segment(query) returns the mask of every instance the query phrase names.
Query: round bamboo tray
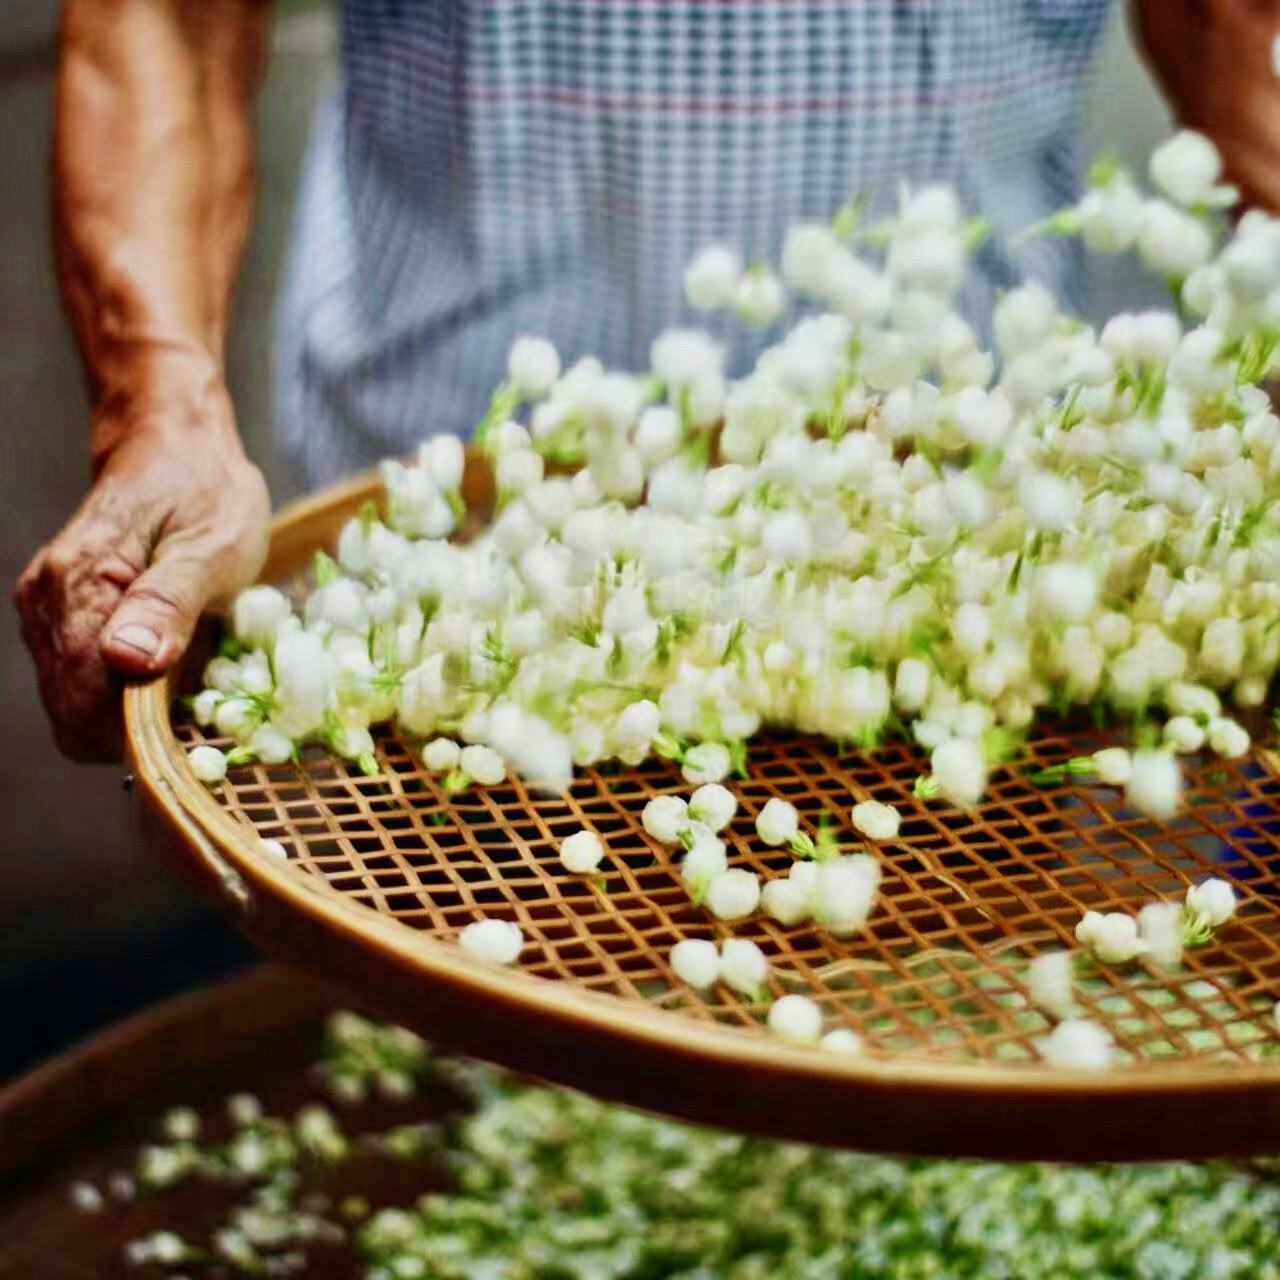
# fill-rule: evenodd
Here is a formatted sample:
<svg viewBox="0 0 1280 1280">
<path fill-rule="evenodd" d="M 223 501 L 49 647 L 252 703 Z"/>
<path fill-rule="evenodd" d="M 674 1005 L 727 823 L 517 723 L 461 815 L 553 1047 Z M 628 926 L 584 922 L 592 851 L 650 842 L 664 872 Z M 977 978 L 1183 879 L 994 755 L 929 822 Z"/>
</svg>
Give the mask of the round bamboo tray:
<svg viewBox="0 0 1280 1280">
<path fill-rule="evenodd" d="M 323 1015 L 339 1006 L 337 995 L 299 973 L 271 966 L 143 1011 L 0 1090 L 0 1279 L 17 1280 L 135 1280 L 160 1273 L 125 1263 L 125 1244 L 162 1229 L 200 1240 L 244 1193 L 243 1188 L 198 1179 L 164 1195 L 122 1203 L 111 1199 L 100 1214 L 73 1209 L 68 1189 L 82 1179 L 105 1191 L 112 1174 L 132 1170 L 140 1144 L 156 1140 L 156 1118 L 170 1105 L 194 1106 L 212 1137 L 226 1136 L 224 1100 L 230 1093 L 252 1091 L 274 1114 L 291 1115 L 305 1102 L 334 1103 L 308 1079 L 307 1068 L 316 1058 Z M 338 1200 L 357 1193 L 376 1206 L 411 1203 L 418 1195 L 449 1185 L 443 1168 L 395 1162 L 362 1151 L 312 1188 Z M 352 1135 L 434 1118 L 459 1103 L 435 1090 L 412 1101 L 395 1104 L 380 1101 L 338 1110 L 344 1129 Z M 306 1274 L 314 1280 L 358 1275 L 361 1265 L 348 1243 L 314 1246 Z"/>
<path fill-rule="evenodd" d="M 719 1126 L 873 1151 L 1018 1159 L 1126 1160 L 1280 1152 L 1280 1031 L 1271 1015 L 1280 992 L 1280 783 L 1266 754 L 1247 761 L 1191 761 L 1185 811 L 1165 825 L 1126 812 L 1115 790 L 1076 786 L 1045 791 L 1027 783 L 1025 766 L 997 774 L 985 804 L 967 813 L 911 798 L 922 759 L 902 743 L 861 758 L 817 739 L 767 735 L 752 743 L 730 849 L 736 863 L 777 875 L 791 855 L 761 849 L 747 834 L 769 796 L 789 798 L 811 825 L 825 812 L 844 827 L 854 797 L 896 802 L 906 815 L 899 842 L 883 847 L 883 894 L 867 932 L 842 943 L 808 926 L 787 930 L 761 917 L 725 927 L 689 905 L 669 853 L 644 836 L 638 816 L 650 795 L 689 791 L 670 764 L 586 771 L 566 799 L 529 794 L 519 781 L 450 798 L 420 764 L 415 743 L 390 733 L 378 738 L 379 774 L 367 778 L 318 753 L 297 766 L 241 766 L 213 793 L 189 773 L 184 750 L 204 735 L 172 710 L 184 673 L 126 691 L 128 745 L 140 808 L 166 859 L 267 951 L 340 981 L 363 1004 L 457 1050 L 627 1104 Z M 1081 1007 L 1114 1031 L 1121 1063 L 1105 1074 L 1050 1069 L 1036 1047 L 1053 1025 L 1027 1002 L 1026 961 L 1041 951 L 1069 946 L 1083 910 L 1134 909 L 1214 873 L 1233 877 L 1242 903 L 1237 917 L 1172 976 L 1148 969 L 1102 970 L 1082 986 Z M 798 990 L 820 1001 L 831 1025 L 848 1025 L 865 1037 L 869 1052 L 855 1057 L 785 1045 L 762 1030 L 762 1009 L 717 988 L 702 998 L 675 981 L 666 956 L 681 936 L 729 936 L 754 937 L 774 962 L 771 996 Z M 380 496 L 376 481 L 364 478 L 306 500 L 278 516 L 265 581 L 294 583 L 361 505 Z M 528 941 L 518 967 L 498 971 L 470 962 L 455 944 L 456 932 L 483 912 L 518 921 Z M 583 825 L 605 836 L 611 854 L 593 879 L 567 875 L 555 857 L 560 839 Z M 1031 743 L 1032 768 L 1096 749 L 1106 737 L 1084 726 L 1049 725 Z M 481 519 L 492 498 L 483 469 L 468 465 L 467 504 Z M 255 853 L 256 837 L 280 840 L 290 853 L 286 864 Z"/>
</svg>

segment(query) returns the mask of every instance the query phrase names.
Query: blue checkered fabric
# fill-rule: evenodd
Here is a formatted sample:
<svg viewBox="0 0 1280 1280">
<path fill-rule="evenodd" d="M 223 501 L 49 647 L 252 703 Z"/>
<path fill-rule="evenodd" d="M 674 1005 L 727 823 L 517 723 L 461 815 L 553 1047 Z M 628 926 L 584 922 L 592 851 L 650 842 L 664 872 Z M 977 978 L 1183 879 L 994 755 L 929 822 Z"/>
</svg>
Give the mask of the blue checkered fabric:
<svg viewBox="0 0 1280 1280">
<path fill-rule="evenodd" d="M 318 123 L 309 156 L 280 317 L 278 404 L 287 447 L 316 484 L 405 449 L 432 430 L 467 433 L 482 414 L 515 334 L 549 336 L 567 359 L 593 352 L 615 367 L 641 367 L 653 335 L 683 318 L 681 268 L 705 244 L 731 242 L 749 258 L 774 259 L 789 223 L 828 216 L 858 192 L 882 211 L 892 206 L 900 182 L 948 181 L 996 227 L 964 303 L 979 322 L 998 291 L 1022 276 L 1039 277 L 1072 306 L 1081 272 L 1072 246 L 1049 238 L 1014 249 L 1014 233 L 1073 199 L 1078 180 L 1073 122 L 1109 0 L 347 0 L 343 21 L 344 81 Z M 743 370 L 762 339 L 735 338 L 732 365 Z"/>
</svg>

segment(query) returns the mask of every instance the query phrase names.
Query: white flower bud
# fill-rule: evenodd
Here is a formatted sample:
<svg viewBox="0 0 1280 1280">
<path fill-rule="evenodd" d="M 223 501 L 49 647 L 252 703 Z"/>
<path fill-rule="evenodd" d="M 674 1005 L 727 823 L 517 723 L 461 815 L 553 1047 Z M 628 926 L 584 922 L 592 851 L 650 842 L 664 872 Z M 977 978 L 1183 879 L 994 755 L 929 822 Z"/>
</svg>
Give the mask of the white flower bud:
<svg viewBox="0 0 1280 1280">
<path fill-rule="evenodd" d="M 1181 801 L 1182 777 L 1176 756 L 1167 751 L 1137 751 L 1132 758 L 1131 775 L 1125 787 L 1126 802 L 1137 811 L 1154 818 L 1166 818 L 1175 814 Z"/>
<path fill-rule="evenodd" d="M 1210 878 L 1188 889 L 1186 895 L 1186 910 L 1197 917 L 1209 928 L 1217 928 L 1235 914 L 1237 907 L 1235 892 L 1230 884 L 1221 878 Z"/>
<path fill-rule="evenodd" d="M 660 334 L 654 341 L 650 350 L 650 358 L 653 370 L 669 387 L 678 389 L 716 380 L 721 377 L 725 358 L 724 349 L 707 333 L 695 330 L 669 330 Z"/>
<path fill-rule="evenodd" d="M 764 882 L 761 894 L 761 906 L 764 913 L 785 927 L 792 927 L 810 916 L 809 892 L 802 883 L 789 877 L 777 877 Z"/>
<path fill-rule="evenodd" d="M 305 630 L 281 636 L 276 645 L 275 666 L 279 708 L 274 716 L 281 729 L 292 736 L 300 738 L 320 727 L 333 696 L 332 669 L 322 638 Z"/>
<path fill-rule="evenodd" d="M 1128 783 L 1132 772 L 1132 759 L 1128 750 L 1121 747 L 1102 748 L 1093 754 L 1092 760 L 1094 769 L 1100 782 L 1105 785 L 1122 786 Z"/>
<path fill-rule="evenodd" d="M 1176 968 L 1181 962 L 1184 944 L 1184 931 L 1183 908 L 1180 903 L 1154 902 L 1144 905 L 1139 914 L 1138 921 L 1139 934 L 1145 944 L 1149 956 L 1157 964 L 1166 969 Z"/>
<path fill-rule="evenodd" d="M 1245 656 L 1245 645 L 1243 631 L 1238 619 L 1230 615 L 1222 615 L 1211 620 L 1206 627 L 1201 641 L 1200 658 L 1203 666 L 1215 679 L 1225 682 L 1239 677 Z"/>
<path fill-rule="evenodd" d="M 1251 742 L 1249 733 L 1239 722 L 1227 717 L 1217 717 L 1210 720 L 1207 727 L 1207 740 L 1210 747 L 1215 753 L 1224 758 L 1234 759 L 1246 756 L 1250 750 Z"/>
<path fill-rule="evenodd" d="M 77 1210 L 83 1213 L 99 1213 L 105 1208 L 105 1199 L 100 1191 L 89 1182 L 80 1181 L 73 1184 L 70 1189 L 70 1198 L 73 1205 Z"/>
<path fill-rule="evenodd" d="M 266 648 L 273 643 L 277 627 L 292 615 L 292 606 L 286 597 L 273 586 L 260 585 L 249 588 L 238 595 L 233 606 L 233 626 L 236 637 L 241 643 L 254 648 Z"/>
<path fill-rule="evenodd" d="M 908 658 L 900 662 L 895 673 L 893 699 L 899 710 L 909 713 L 918 712 L 923 708 L 928 698 L 932 674 L 929 664 L 922 659 Z"/>
<path fill-rule="evenodd" d="M 447 493 L 456 492 L 461 486 L 465 464 L 465 447 L 457 436 L 442 433 L 431 437 L 418 447 L 418 464 L 430 477 L 439 490 Z"/>
<path fill-rule="evenodd" d="M 748 324 L 763 328 L 775 323 L 786 309 L 787 296 L 780 280 L 768 271 L 752 270 L 743 276 L 734 294 L 733 305 L 738 316 Z"/>
<path fill-rule="evenodd" d="M 524 937 L 519 927 L 514 923 L 498 919 L 484 918 L 465 926 L 459 935 L 459 944 L 474 959 L 493 964 L 509 965 L 515 962 L 524 946 Z"/>
<path fill-rule="evenodd" d="M 507 374 L 509 383 L 520 392 L 528 396 L 539 397 L 545 395 L 555 384 L 560 375 L 561 367 L 560 357 L 553 344 L 544 339 L 535 337 L 520 337 L 515 340 L 508 355 Z"/>
<path fill-rule="evenodd" d="M 703 377 L 689 386 L 684 401 L 684 405 L 690 425 L 699 429 L 709 429 L 722 417 L 727 390 L 723 377 L 718 375 Z"/>
<path fill-rule="evenodd" d="M 896 839 L 900 826 L 900 814 L 892 805 L 866 800 L 854 805 L 851 814 L 852 824 L 857 831 L 869 839 L 877 841 L 890 841 Z"/>
<path fill-rule="evenodd" d="M 688 808 L 689 818 L 701 823 L 713 831 L 719 832 L 729 825 L 737 809 L 737 800 L 729 790 L 719 783 L 708 783 L 698 788 L 691 797 Z"/>
<path fill-rule="evenodd" d="M 263 1110 L 261 1102 L 254 1095 L 246 1093 L 237 1093 L 227 1099 L 226 1109 L 232 1124 L 238 1129 L 246 1128 L 255 1124 L 262 1118 Z"/>
<path fill-rule="evenodd" d="M 1027 984 L 1032 1001 L 1040 1008 L 1060 1019 L 1070 1018 L 1075 1011 L 1073 959 L 1071 953 L 1066 951 L 1056 951 L 1039 955 L 1032 960 L 1029 967 Z"/>
<path fill-rule="evenodd" d="M 769 967 L 766 957 L 757 944 L 747 939 L 729 938 L 721 945 L 720 964 L 720 979 L 738 992 L 754 997 L 761 993 L 768 975 Z"/>
<path fill-rule="evenodd" d="M 752 480 L 754 474 L 743 467 L 733 464 L 729 464 L 710 469 L 703 477 L 703 498 L 707 510 L 716 515 L 723 515 L 731 505 L 739 499 Z"/>
<path fill-rule="evenodd" d="M 860 930 L 865 924 L 875 904 L 880 876 L 879 864 L 869 855 L 849 855 L 819 864 L 810 900 L 815 921 L 837 937 L 848 937 Z"/>
<path fill-rule="evenodd" d="M 490 456 L 495 458 L 506 452 L 532 447 L 532 437 L 528 429 L 518 422 L 508 419 L 493 426 L 489 432 L 485 441 L 485 447 Z"/>
<path fill-rule="evenodd" d="M 645 487 L 645 460 L 637 449 L 615 443 L 593 456 L 588 474 L 600 494 L 625 503 L 632 503 L 639 499 Z"/>
<path fill-rule="evenodd" d="M 571 873 L 581 875 L 589 874 L 597 869 L 603 858 L 605 851 L 604 844 L 596 833 L 584 830 L 571 835 L 562 842 L 559 853 L 560 862 Z"/>
<path fill-rule="evenodd" d="M 661 844 L 674 846 L 680 843 L 682 834 L 689 828 L 690 822 L 687 803 L 682 797 L 665 795 L 655 797 L 647 802 L 642 815 L 642 824 L 646 833 Z"/>
<path fill-rule="evenodd" d="M 1090 949 L 1098 936 L 1104 919 L 1103 913 L 1091 910 L 1086 912 L 1075 928 L 1075 937 L 1081 944 Z"/>
<path fill-rule="evenodd" d="M 1125 252 L 1132 247 L 1141 228 L 1144 210 L 1142 196 L 1128 178 L 1118 178 L 1106 187 L 1092 189 L 1085 194 L 1079 206 L 1082 236 L 1088 248 L 1097 253 L 1116 254 Z"/>
<path fill-rule="evenodd" d="M 1147 949 L 1139 934 L 1137 920 L 1122 912 L 1110 912 L 1101 915 L 1098 919 L 1089 919 L 1099 913 L 1090 913 L 1077 929 L 1077 939 L 1088 945 L 1098 960 L 1106 964 L 1126 964 Z M 1086 926 L 1085 935 L 1081 934 L 1081 926 Z"/>
<path fill-rule="evenodd" d="M 1221 701 L 1217 693 L 1207 687 L 1183 681 L 1174 681 L 1165 692 L 1166 705 L 1171 712 L 1192 717 L 1202 724 L 1221 714 Z"/>
<path fill-rule="evenodd" d="M 821 1039 L 823 1018 L 821 1008 L 812 1000 L 799 994 L 789 994 L 778 999 L 771 1005 L 767 1018 L 768 1027 L 778 1038 L 799 1044 L 816 1044 Z"/>
<path fill-rule="evenodd" d="M 1179 132 L 1155 149 L 1150 157 L 1149 168 L 1153 184 L 1173 200 L 1185 206 L 1213 206 L 1231 202 L 1234 192 L 1227 197 L 1218 186 L 1222 173 L 1222 160 L 1214 143 L 1202 134 L 1187 129 Z"/>
<path fill-rule="evenodd" d="M 545 464 L 541 455 L 530 449 L 509 450 L 498 456 L 495 467 L 495 478 L 500 492 L 507 494 L 522 494 L 538 484 L 543 478 Z"/>
<path fill-rule="evenodd" d="M 264 696 L 274 692 L 274 682 L 269 661 L 265 652 L 256 651 L 245 655 L 240 661 L 239 692 L 249 696 Z M 287 624 L 282 624 L 282 630 L 277 632 L 277 639 L 282 633 Z M 296 619 L 287 620 L 296 623 Z"/>
<path fill-rule="evenodd" d="M 1033 528 L 1048 532 L 1068 530 L 1079 518 L 1082 496 L 1077 482 L 1053 474 L 1028 468 L 1020 476 L 1018 486 L 1019 502 L 1029 525 Z"/>
<path fill-rule="evenodd" d="M 193 702 L 193 717 L 197 725 L 207 728 L 213 724 L 216 710 L 226 695 L 216 689 L 204 689 L 195 698 Z"/>
<path fill-rule="evenodd" d="M 249 698 L 224 698 L 214 711 L 214 726 L 224 737 L 231 737 L 240 743 L 245 740 L 257 727 L 261 718 L 257 705 Z"/>
<path fill-rule="evenodd" d="M 951 619 L 951 637 L 963 655 L 970 657 L 977 656 L 985 651 L 990 641 L 992 626 L 990 613 L 985 607 L 975 602 L 966 602 L 957 608 Z"/>
<path fill-rule="evenodd" d="M 1095 1071 L 1107 1069 L 1112 1063 L 1113 1039 L 1105 1029 L 1092 1021 L 1081 1019 L 1071 1019 L 1059 1023 L 1041 1044 L 1042 1057 L 1052 1066 L 1065 1069 Z"/>
<path fill-rule="evenodd" d="M 494 750 L 484 745 L 475 744 L 462 748 L 459 760 L 461 770 L 478 785 L 488 787 L 498 786 L 506 779 L 507 773 L 506 765 L 501 756 Z"/>
<path fill-rule="evenodd" d="M 612 595 L 604 607 L 601 618 L 603 629 L 612 636 L 624 636 L 649 624 L 651 620 L 645 591 L 639 586 L 621 588 Z M 636 713 L 643 727 L 647 727 L 647 722 L 651 722 L 652 713 Z"/>
<path fill-rule="evenodd" d="M 992 317 L 997 343 L 1005 354 L 1014 355 L 1039 346 L 1051 336 L 1058 321 L 1058 310 L 1054 297 L 1047 288 L 1035 281 L 1014 289 L 997 303 Z"/>
<path fill-rule="evenodd" d="M 357 725 L 342 726 L 328 738 L 330 748 L 345 760 L 355 760 L 374 752 L 375 746 L 372 736 L 367 728 Z"/>
<path fill-rule="evenodd" d="M 619 716 L 615 733 L 619 746 L 626 748 L 648 748 L 660 730 L 661 719 L 659 707 L 650 700 L 642 700 L 627 706 Z"/>
<path fill-rule="evenodd" d="M 231 659 L 219 656 L 214 658 L 206 665 L 203 675 L 204 684 L 212 689 L 225 695 L 235 692 L 238 686 L 239 674 L 239 665 Z"/>
<path fill-rule="evenodd" d="M 1208 261 L 1213 253 L 1213 240 L 1209 231 L 1198 219 L 1163 201 L 1151 200 L 1144 203 L 1141 228 L 1138 235 L 1138 250 L 1144 264 L 1156 274 L 1177 279 L 1185 278 Z"/>
<path fill-rule="evenodd" d="M 741 259 L 732 249 L 722 246 L 713 246 L 701 251 L 685 269 L 683 283 L 685 296 L 690 305 L 697 310 L 714 310 L 726 308 L 734 304 L 735 295 L 743 274 Z"/>
<path fill-rule="evenodd" d="M 760 881 L 757 874 L 742 868 L 731 868 L 712 878 L 706 890 L 706 906 L 717 918 L 725 920 L 739 920 L 755 912 L 759 905 L 761 894 Z"/>
<path fill-rule="evenodd" d="M 349 578 L 338 578 L 312 592 L 306 601 L 305 612 L 306 622 L 310 626 L 323 623 L 337 630 L 359 632 L 365 630 L 368 624 L 368 617 L 365 605 L 366 591 L 363 585 Z"/>
<path fill-rule="evenodd" d="M 462 758 L 462 748 L 449 737 L 436 737 L 422 748 L 422 762 L 434 773 L 446 773 L 457 768 Z"/>
<path fill-rule="evenodd" d="M 269 722 L 258 727 L 249 737 L 246 746 L 261 763 L 269 765 L 283 764 L 294 757 L 294 741 Z"/>
<path fill-rule="evenodd" d="M 963 240 L 956 231 L 940 229 L 894 236 L 886 258 L 886 270 L 896 286 L 907 292 L 916 290 L 945 297 L 953 295 L 963 282 L 965 259 Z"/>
<path fill-rule="evenodd" d="M 694 831 L 694 839 L 681 864 L 681 877 L 692 897 L 704 899 L 713 881 L 727 873 L 727 854 L 724 843 L 707 829 L 698 826 Z"/>
<path fill-rule="evenodd" d="M 159 1231 L 149 1237 L 150 1252 L 150 1260 L 163 1265 L 169 1265 L 181 1262 L 188 1256 L 188 1248 L 182 1238 L 175 1233 L 168 1231 Z"/>
<path fill-rule="evenodd" d="M 1164 740 L 1169 749 L 1178 754 L 1192 754 L 1203 748 L 1206 738 L 1205 731 L 1196 720 L 1188 716 L 1174 716 L 1165 724 L 1163 732 Z"/>
<path fill-rule="evenodd" d="M 638 419 L 633 434 L 633 446 L 647 467 L 655 467 L 675 456 L 679 450 L 683 434 L 679 413 L 673 407 L 666 405 L 653 405 L 643 410 Z"/>
<path fill-rule="evenodd" d="M 940 744 L 931 752 L 931 772 L 942 794 L 953 803 L 959 806 L 973 805 L 981 800 L 987 785 L 987 769 L 980 743 L 971 739 L 956 737 Z"/>
<path fill-rule="evenodd" d="M 1092 571 L 1086 565 L 1064 561 L 1059 561 L 1041 567 L 1035 574 L 1034 589 L 1036 601 L 1050 620 L 1081 625 L 1088 620 L 1096 606 L 1098 595 L 1098 583 Z"/>
<path fill-rule="evenodd" d="M 1268 682 L 1265 677 L 1246 677 L 1239 680 L 1232 691 L 1234 700 L 1237 706 L 1247 708 L 1254 708 L 1262 706 L 1267 699 L 1268 687 Z"/>
<path fill-rule="evenodd" d="M 208 786 L 218 785 L 227 775 L 227 757 L 217 748 L 203 744 L 192 747 L 188 753 L 188 761 L 195 778 Z"/>
<path fill-rule="evenodd" d="M 787 565 L 800 565 L 806 563 L 812 555 L 812 541 L 808 523 L 804 515 L 797 511 L 784 511 L 772 515 L 766 520 L 761 531 L 761 547 L 771 559 Z"/>
<path fill-rule="evenodd" d="M 1218 394 L 1229 390 L 1233 381 L 1232 371 L 1219 357 L 1224 340 L 1222 333 L 1210 328 L 1198 328 L 1186 334 L 1182 339 L 1175 354 L 1169 362 L 1168 375 L 1170 383 L 1183 389 L 1193 396 L 1204 396 Z"/>
<path fill-rule="evenodd" d="M 798 828 L 798 812 L 790 802 L 774 797 L 768 800 L 756 819 L 756 829 L 762 840 L 768 845 L 776 847 L 787 843 L 796 835 Z"/>
<path fill-rule="evenodd" d="M 720 974 L 720 955 L 714 942 L 701 939 L 683 939 L 672 948 L 669 954 L 669 965 L 680 980 L 697 990 L 706 990 L 716 982 Z"/>
<path fill-rule="evenodd" d="M 1013 421 L 1012 407 L 1003 392 L 997 390 L 989 392 L 978 387 L 969 386 L 961 389 L 949 397 L 945 403 L 947 413 L 955 427 L 968 443 L 979 449 L 992 449 L 1000 447 L 1005 441 Z"/>
<path fill-rule="evenodd" d="M 647 502 L 650 510 L 693 521 L 700 512 L 703 489 L 702 474 L 691 466 L 682 458 L 677 456 L 662 464 L 653 471 L 649 479 Z"/>
<path fill-rule="evenodd" d="M 827 1051 L 854 1055 L 861 1054 L 864 1049 L 863 1039 L 849 1028 L 836 1028 L 824 1035 L 819 1042 L 822 1049 Z"/>
<path fill-rule="evenodd" d="M 692 747 L 685 755 L 682 767 L 682 774 L 686 781 L 694 785 L 723 781 L 732 772 L 732 761 L 729 751 L 723 744 L 715 742 L 705 742 Z"/>
<path fill-rule="evenodd" d="M 788 230 L 784 243 L 781 260 L 782 277 L 797 291 L 816 296 L 824 296 L 829 286 L 831 265 L 847 253 L 829 226 L 817 224 L 796 224 Z"/>
</svg>

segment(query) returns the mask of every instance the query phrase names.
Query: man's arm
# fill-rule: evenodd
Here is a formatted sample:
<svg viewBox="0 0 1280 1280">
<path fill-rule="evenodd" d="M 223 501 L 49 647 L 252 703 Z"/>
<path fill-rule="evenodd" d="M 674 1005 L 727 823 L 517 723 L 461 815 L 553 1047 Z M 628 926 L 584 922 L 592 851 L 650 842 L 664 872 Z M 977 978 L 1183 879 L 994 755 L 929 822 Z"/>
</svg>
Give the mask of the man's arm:
<svg viewBox="0 0 1280 1280">
<path fill-rule="evenodd" d="M 17 586 L 17 603 L 59 744 L 79 758 L 109 758 L 119 750 L 118 676 L 157 674 L 181 654 L 204 607 L 246 583 L 262 564 L 269 505 L 261 475 L 244 457 L 223 379 L 224 333 L 236 271 L 251 219 L 253 179 L 251 104 L 266 49 L 269 15 L 266 0 L 65 0 L 61 25 L 53 173 L 55 243 L 63 295 L 84 363 L 90 395 L 91 490 L 66 527 L 36 555 Z"/>
<path fill-rule="evenodd" d="M 1147 60 L 1179 123 L 1212 138 L 1223 156 L 1228 178 L 1239 187 L 1246 204 L 1273 212 L 1280 211 L 1280 81 L 1273 64 L 1273 48 L 1280 31 L 1280 0 L 1133 0 L 1133 25 Z"/>
</svg>

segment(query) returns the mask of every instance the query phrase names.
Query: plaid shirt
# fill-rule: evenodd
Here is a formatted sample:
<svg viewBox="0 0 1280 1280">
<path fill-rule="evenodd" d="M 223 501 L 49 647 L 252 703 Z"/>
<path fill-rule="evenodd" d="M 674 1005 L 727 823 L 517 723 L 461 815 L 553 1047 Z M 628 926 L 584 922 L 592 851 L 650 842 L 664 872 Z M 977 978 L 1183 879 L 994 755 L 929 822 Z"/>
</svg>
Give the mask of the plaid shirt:
<svg viewBox="0 0 1280 1280">
<path fill-rule="evenodd" d="M 468 432 L 483 412 L 513 336 L 529 331 L 551 337 L 567 360 L 592 352 L 616 367 L 642 367 L 653 335 L 684 317 L 680 278 L 687 259 L 710 242 L 729 242 L 750 258 L 775 259 L 788 224 L 827 217 L 859 191 L 881 212 L 892 206 L 899 182 L 947 181 L 995 225 L 964 303 L 975 320 L 988 314 L 994 293 L 1026 274 L 1045 280 L 1070 305 L 1081 273 L 1071 245 L 1046 238 L 1014 252 L 1012 235 L 1075 197 L 1074 116 L 1109 0 L 347 0 L 343 25 L 344 80 L 320 121 L 311 147 L 280 319 L 278 406 L 288 448 L 316 484 L 401 451 L 431 431 Z M 733 338 L 731 363 L 741 372 L 762 339 Z"/>
</svg>

